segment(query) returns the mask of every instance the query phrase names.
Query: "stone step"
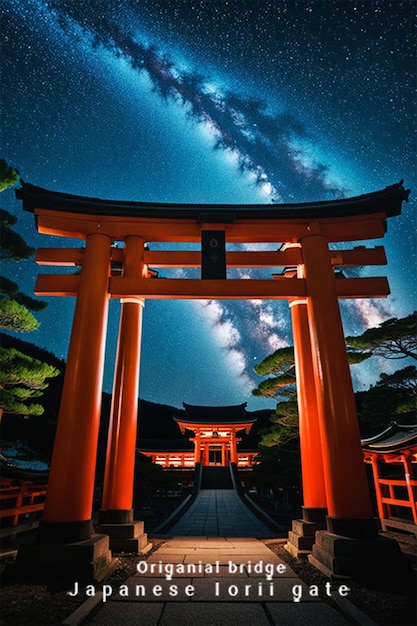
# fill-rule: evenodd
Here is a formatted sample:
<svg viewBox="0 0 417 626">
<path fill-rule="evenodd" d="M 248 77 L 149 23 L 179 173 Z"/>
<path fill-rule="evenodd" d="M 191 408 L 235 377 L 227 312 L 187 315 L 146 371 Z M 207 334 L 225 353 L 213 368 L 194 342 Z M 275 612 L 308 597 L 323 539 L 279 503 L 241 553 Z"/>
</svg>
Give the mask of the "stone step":
<svg viewBox="0 0 417 626">
<path fill-rule="evenodd" d="M 146 553 L 152 548 L 152 544 L 148 542 L 147 533 L 143 533 L 135 537 L 131 538 L 116 537 L 110 536 L 110 549 L 114 552 L 123 552 L 142 553 Z"/>
<path fill-rule="evenodd" d="M 316 530 L 325 530 L 326 527 L 325 524 L 321 525 L 316 523 L 305 521 L 301 519 L 297 519 L 292 521 L 292 531 L 296 534 L 303 536 L 307 536 L 314 537 Z"/>
<path fill-rule="evenodd" d="M 147 552 L 152 546 L 148 541 L 147 535 L 144 531 L 144 521 L 133 521 L 135 522 L 124 524 L 101 524 L 96 527 L 96 530 L 108 536 L 110 548 L 113 552 Z"/>
<path fill-rule="evenodd" d="M 375 538 L 370 539 L 366 538 L 362 539 L 356 538 L 351 538 L 333 534 L 326 531 L 317 531 L 315 545 L 339 557 L 346 557 L 358 559 L 375 556 L 381 555 L 381 558 L 390 558 L 399 556 L 401 552 L 398 544 L 395 540 L 377 535 Z"/>
<path fill-rule="evenodd" d="M 96 527 L 96 531 L 102 533 L 110 535 L 113 537 L 125 538 L 128 539 L 136 537 L 144 532 L 144 521 L 134 521 L 134 522 L 123 524 L 100 524 Z"/>
<path fill-rule="evenodd" d="M 100 581 L 107 575 L 113 564 L 112 554 L 109 548 L 109 537 L 104 534 L 94 534 L 91 538 L 80 542 L 65 544 L 44 544 L 40 543 L 30 544 L 22 544 L 18 551 L 17 558 L 11 566 L 14 570 L 9 573 L 21 580 L 51 581 L 76 580 L 85 580 L 92 579 Z"/>
<path fill-rule="evenodd" d="M 284 545 L 284 549 L 295 558 L 301 560 L 307 560 L 307 559 L 311 554 L 311 550 L 301 550 L 291 543 L 290 544 L 289 542 Z"/>
<path fill-rule="evenodd" d="M 367 575 L 386 577 L 388 571 L 392 575 L 401 575 L 408 564 L 399 547 L 398 543 L 394 540 L 379 536 L 372 539 L 361 539 L 344 537 L 320 530 L 316 535 L 316 542 L 313 546 L 309 561 L 316 567 L 328 576 L 343 577 L 353 577 Z"/>
<path fill-rule="evenodd" d="M 312 547 L 314 543 L 314 536 L 302 536 L 295 533 L 289 530 L 288 537 L 288 541 L 298 550 L 307 550 L 311 551 Z"/>
<path fill-rule="evenodd" d="M 230 473 L 229 467 L 210 467 L 204 466 L 202 472 L 201 489 L 233 489 L 233 485 Z"/>
</svg>

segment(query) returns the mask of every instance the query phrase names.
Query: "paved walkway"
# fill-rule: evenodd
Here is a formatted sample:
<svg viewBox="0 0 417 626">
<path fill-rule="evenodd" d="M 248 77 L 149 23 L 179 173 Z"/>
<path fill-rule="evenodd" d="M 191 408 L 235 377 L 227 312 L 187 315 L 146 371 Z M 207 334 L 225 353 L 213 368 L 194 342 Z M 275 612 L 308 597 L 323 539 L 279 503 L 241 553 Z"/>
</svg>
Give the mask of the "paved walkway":
<svg viewBox="0 0 417 626">
<path fill-rule="evenodd" d="M 276 535 L 248 509 L 234 490 L 215 490 L 207 489 L 199 492 L 194 502 L 176 524 L 169 529 L 168 536 L 244 537 L 270 538 Z"/>
<path fill-rule="evenodd" d="M 341 613 L 316 597 L 310 595 L 310 590 L 281 559 L 258 539 L 231 537 L 177 537 L 169 540 L 140 565 L 139 571 L 122 586 L 115 586 L 106 601 L 98 595 L 92 600 L 99 604 L 82 624 L 101 626 L 127 625 L 146 626 L 267 626 L 275 625 L 296 626 L 345 626 L 350 623 Z M 73 619 L 66 620 L 64 624 L 81 624 L 73 615 Z M 111 590 L 104 588 L 104 592 L 108 594 Z"/>
<path fill-rule="evenodd" d="M 267 538 L 273 536 L 271 531 L 250 512 L 233 490 L 202 490 L 191 507 L 170 530 L 170 539 L 144 561 L 138 561 L 136 574 L 121 585 L 107 586 L 97 585 L 95 597 L 87 598 L 83 606 L 62 623 L 68 626 L 86 625 L 105 626 L 124 625 L 147 626 L 332 626 L 345 626 L 352 623 L 340 612 L 318 597 L 317 588 L 313 590 L 301 581 L 289 566 L 256 537 Z M 334 583 L 328 591 L 338 595 L 339 584 Z"/>
</svg>

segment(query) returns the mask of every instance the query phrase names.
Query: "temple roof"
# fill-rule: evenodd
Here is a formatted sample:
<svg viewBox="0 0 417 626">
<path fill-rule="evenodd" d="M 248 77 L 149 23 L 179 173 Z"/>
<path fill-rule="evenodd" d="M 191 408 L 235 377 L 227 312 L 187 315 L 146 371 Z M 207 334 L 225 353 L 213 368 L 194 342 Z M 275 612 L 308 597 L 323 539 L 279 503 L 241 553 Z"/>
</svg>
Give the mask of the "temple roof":
<svg viewBox="0 0 417 626">
<path fill-rule="evenodd" d="M 20 180 L 21 187 L 16 190 L 16 198 L 23 200 L 23 210 L 32 212 L 36 209 L 47 209 L 64 212 L 123 217 L 197 219 L 202 222 L 218 221 L 229 222 L 240 219 L 284 219 L 305 218 L 309 219 L 352 216 L 383 212 L 388 217 L 401 214 L 402 202 L 408 200 L 409 190 L 404 189 L 402 180 L 379 191 L 350 198 L 302 203 L 264 204 L 195 204 L 121 201 L 100 199 L 47 190 Z"/>
<path fill-rule="evenodd" d="M 383 453 L 397 452 L 415 447 L 417 446 L 417 424 L 413 425 L 401 425 L 394 421 L 381 432 L 370 438 L 362 439 L 361 443 L 363 450 L 370 452 Z"/>
<path fill-rule="evenodd" d="M 186 414 L 185 416 L 177 417 L 174 416 L 174 420 L 186 424 L 227 424 L 247 424 L 256 422 L 256 418 L 250 417 L 246 411 L 246 403 L 238 405 L 226 406 L 205 406 L 191 405 L 183 403 Z"/>
<path fill-rule="evenodd" d="M 38 463 L 34 460 L 32 465 L 27 462 L 25 464 L 21 465 L 8 459 L 3 453 L 0 453 L 0 472 L 4 477 L 34 482 L 45 483 L 47 482 L 49 473 L 49 468 L 45 470 L 41 469 L 38 469 Z"/>
</svg>

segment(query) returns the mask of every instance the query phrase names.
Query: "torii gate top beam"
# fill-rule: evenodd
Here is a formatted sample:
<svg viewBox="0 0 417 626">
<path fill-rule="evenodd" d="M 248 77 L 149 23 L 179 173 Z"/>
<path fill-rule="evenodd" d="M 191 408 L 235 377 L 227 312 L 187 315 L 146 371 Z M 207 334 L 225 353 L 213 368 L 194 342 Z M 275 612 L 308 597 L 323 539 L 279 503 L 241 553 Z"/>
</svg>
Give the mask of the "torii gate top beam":
<svg viewBox="0 0 417 626">
<path fill-rule="evenodd" d="M 200 241 L 202 229 L 221 229 L 226 231 L 227 243 L 282 241 L 293 242 L 313 232 L 319 232 L 327 237 L 329 241 L 347 241 L 371 239 L 383 237 L 386 227 L 386 218 L 401 214 L 402 202 L 408 200 L 409 190 L 405 190 L 401 181 L 380 191 L 346 199 L 307 203 L 266 205 L 262 204 L 231 205 L 131 202 L 103 200 L 49 191 L 24 182 L 16 192 L 17 199 L 23 199 L 23 209 L 35 213 L 39 232 L 47 234 L 84 239 L 93 232 L 103 232 L 119 242 L 132 235 L 142 236 L 146 241 Z"/>
</svg>

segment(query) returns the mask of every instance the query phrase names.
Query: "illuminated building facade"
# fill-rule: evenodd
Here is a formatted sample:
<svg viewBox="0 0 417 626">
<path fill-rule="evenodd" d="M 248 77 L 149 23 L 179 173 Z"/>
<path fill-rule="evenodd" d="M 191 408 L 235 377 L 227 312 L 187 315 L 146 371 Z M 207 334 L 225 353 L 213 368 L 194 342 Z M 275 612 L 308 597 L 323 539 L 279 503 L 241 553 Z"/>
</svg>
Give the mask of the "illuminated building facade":
<svg viewBox="0 0 417 626">
<path fill-rule="evenodd" d="M 257 450 L 238 446 L 242 441 L 242 435 L 249 433 L 256 419 L 245 412 L 246 403 L 233 406 L 197 406 L 184 403 L 185 417 L 173 417 L 184 437 L 182 440 L 155 440 L 143 442 L 138 451 L 151 458 L 153 462 L 167 468 L 194 468 L 196 464 L 200 463 L 204 466 L 226 466 L 233 462 L 238 467 L 251 467 L 257 454 Z"/>
</svg>

